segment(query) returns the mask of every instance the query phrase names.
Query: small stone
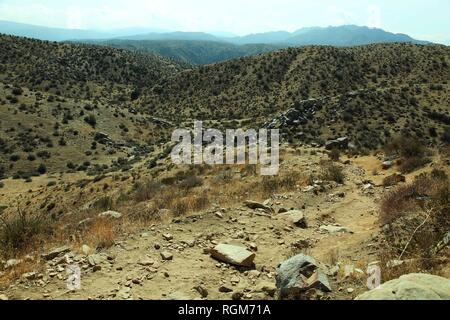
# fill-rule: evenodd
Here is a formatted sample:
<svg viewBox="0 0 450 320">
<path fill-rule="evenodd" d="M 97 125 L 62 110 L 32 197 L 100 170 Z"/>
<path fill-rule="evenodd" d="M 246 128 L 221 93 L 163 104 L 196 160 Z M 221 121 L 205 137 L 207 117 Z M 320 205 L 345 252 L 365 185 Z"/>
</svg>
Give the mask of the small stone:
<svg viewBox="0 0 450 320">
<path fill-rule="evenodd" d="M 98 216 L 100 217 L 114 219 L 120 219 L 122 216 L 122 214 L 118 212 L 112 211 L 105 211 L 107 212 L 100 213 Z"/>
<path fill-rule="evenodd" d="M 352 294 L 354 291 L 354 289 L 352 288 L 348 288 L 347 291 L 347 293 Z"/>
<path fill-rule="evenodd" d="M 16 266 L 20 264 L 21 262 L 22 264 L 22 260 L 16 259 L 10 259 L 9 261 L 8 259 L 5 265 L 5 269 L 8 269 Z"/>
<path fill-rule="evenodd" d="M 161 256 L 163 260 L 168 261 L 174 260 L 173 259 L 173 254 L 169 252 L 165 251 L 163 252 L 161 252 Z"/>
<path fill-rule="evenodd" d="M 244 295 L 242 292 L 236 292 L 232 294 L 232 300 L 238 301 L 242 299 Z"/>
<path fill-rule="evenodd" d="M 163 239 L 167 241 L 169 241 L 173 240 L 173 235 L 169 233 L 165 234 L 163 234 Z"/>
<path fill-rule="evenodd" d="M 91 254 L 92 250 L 88 245 L 83 245 L 81 248 L 82 253 L 87 256 Z"/>
<path fill-rule="evenodd" d="M 141 258 L 138 262 L 139 265 L 144 266 L 153 266 L 155 263 L 156 262 L 152 259 L 148 257 L 145 257 Z"/>
<path fill-rule="evenodd" d="M 382 164 L 383 171 L 384 170 L 386 170 L 392 167 L 393 166 L 393 162 L 391 161 L 384 161 Z"/>
<path fill-rule="evenodd" d="M 228 293 L 233 292 L 233 289 L 230 288 L 226 286 L 222 286 L 220 287 L 219 288 L 219 292 L 224 293 Z"/>
<path fill-rule="evenodd" d="M 93 267 L 101 264 L 103 261 L 104 260 L 102 256 L 98 254 L 94 254 L 89 256 L 88 256 L 87 260 L 89 264 L 89 266 Z"/>
<path fill-rule="evenodd" d="M 352 233 L 348 228 L 340 226 L 324 225 L 320 227 L 320 230 L 325 231 L 332 234 L 339 233 Z"/>
<path fill-rule="evenodd" d="M 200 294 L 202 298 L 206 298 L 208 295 L 208 291 L 204 286 L 200 285 L 194 288 L 199 294 Z"/>
<path fill-rule="evenodd" d="M 301 228 L 307 228 L 307 223 L 303 212 L 298 210 L 293 210 L 285 213 L 280 214 L 279 217 L 285 219 L 289 221 L 293 224 Z"/>
</svg>

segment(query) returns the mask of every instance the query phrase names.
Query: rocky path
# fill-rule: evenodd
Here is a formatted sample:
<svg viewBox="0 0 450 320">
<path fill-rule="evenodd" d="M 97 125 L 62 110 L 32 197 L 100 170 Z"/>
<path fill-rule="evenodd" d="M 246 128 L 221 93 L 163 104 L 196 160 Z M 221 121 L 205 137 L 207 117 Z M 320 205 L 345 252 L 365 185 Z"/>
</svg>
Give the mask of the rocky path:
<svg viewBox="0 0 450 320">
<path fill-rule="evenodd" d="M 376 205 L 371 191 L 364 191 L 360 182 L 364 179 L 364 173 L 350 166 L 350 179 L 345 185 L 326 190 L 317 195 L 303 190 L 274 196 L 266 202 L 277 212 L 281 209 L 300 209 L 304 213 L 307 226 L 298 227 L 278 213 L 269 214 L 261 209 L 250 209 L 243 204 L 233 208 L 218 208 L 193 216 L 187 217 L 151 227 L 139 234 L 124 236 L 109 250 L 102 252 L 69 253 L 49 261 L 41 274 L 28 274 L 5 293 L 14 299 L 236 299 L 273 299 L 275 291 L 275 270 L 279 263 L 300 252 L 307 253 L 327 266 L 330 280 L 333 291 L 328 298 L 350 299 L 367 290 L 363 285 L 348 293 L 342 278 L 344 264 L 362 264 L 370 262 L 372 239 L 378 232 L 376 220 Z M 239 269 L 211 258 L 209 249 L 220 243 L 234 244 L 255 252 L 255 269 Z M 66 265 L 77 265 L 81 267 L 81 290 L 69 291 L 66 285 Z M 336 275 L 336 263 L 341 264 L 341 271 Z"/>
</svg>

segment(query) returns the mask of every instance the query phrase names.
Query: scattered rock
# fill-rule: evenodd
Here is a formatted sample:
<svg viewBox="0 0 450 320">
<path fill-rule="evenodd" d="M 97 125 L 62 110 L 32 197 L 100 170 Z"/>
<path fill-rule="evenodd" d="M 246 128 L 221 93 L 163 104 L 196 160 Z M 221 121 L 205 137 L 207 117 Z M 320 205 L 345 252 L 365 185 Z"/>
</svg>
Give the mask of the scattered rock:
<svg viewBox="0 0 450 320">
<path fill-rule="evenodd" d="M 277 288 L 275 284 L 269 282 L 265 282 L 261 284 L 258 287 L 257 291 L 260 291 L 266 293 L 268 296 L 273 297 L 274 297 L 277 291 Z"/>
<path fill-rule="evenodd" d="M 280 214 L 279 217 L 286 219 L 295 225 L 301 228 L 307 228 L 307 223 L 303 212 L 298 210 L 294 210 L 284 213 Z"/>
<path fill-rule="evenodd" d="M 238 301 L 242 299 L 244 296 L 245 295 L 241 292 L 236 292 L 232 294 L 232 300 Z"/>
<path fill-rule="evenodd" d="M 256 256 L 255 253 L 249 251 L 245 248 L 237 246 L 225 244 L 220 244 L 213 248 L 210 252 L 211 256 L 216 259 L 223 262 L 234 265 L 238 266 L 247 267 L 254 267 L 254 260 Z"/>
<path fill-rule="evenodd" d="M 224 286 L 219 287 L 219 292 L 222 293 L 228 293 L 233 292 L 233 289 L 232 289 L 228 287 L 223 285 Z"/>
<path fill-rule="evenodd" d="M 123 215 L 121 213 L 113 211 L 105 211 L 107 212 L 100 213 L 98 216 L 100 217 L 114 219 L 120 219 Z"/>
<path fill-rule="evenodd" d="M 165 234 L 163 234 L 163 239 L 167 241 L 169 241 L 173 240 L 173 235 L 169 233 Z"/>
<path fill-rule="evenodd" d="M 32 281 L 37 279 L 38 278 L 38 274 L 35 272 L 29 272 L 22 275 L 22 276 L 24 279 Z"/>
<path fill-rule="evenodd" d="M 87 256 L 91 254 L 92 253 L 92 249 L 87 245 L 83 245 L 81 248 L 81 252 L 85 255 Z"/>
<path fill-rule="evenodd" d="M 6 269 L 12 268 L 20 264 L 21 262 L 22 264 L 22 260 L 18 259 L 9 259 L 11 260 L 7 260 L 4 266 L 5 270 Z"/>
<path fill-rule="evenodd" d="M 161 258 L 166 261 L 170 261 L 173 260 L 173 254 L 169 252 L 165 251 L 164 251 L 162 252 L 161 253 Z"/>
<path fill-rule="evenodd" d="M 155 263 L 156 262 L 152 259 L 146 256 L 142 258 L 138 261 L 138 263 L 139 265 L 144 266 L 153 266 Z"/>
<path fill-rule="evenodd" d="M 99 254 L 95 254 L 88 256 L 87 259 L 89 266 L 94 267 L 100 265 L 104 260 L 103 256 L 102 256 Z"/>
<path fill-rule="evenodd" d="M 194 288 L 199 294 L 200 294 L 202 298 L 206 298 L 208 295 L 208 291 L 204 286 L 200 285 Z"/>
<path fill-rule="evenodd" d="M 321 227 L 320 225 L 320 230 L 325 231 L 329 233 L 335 234 L 336 233 L 352 233 L 348 228 L 340 226 L 326 225 L 322 225 Z"/>
<path fill-rule="evenodd" d="M 393 162 L 391 161 L 384 161 L 382 164 L 382 166 L 383 170 L 387 170 L 391 168 L 393 166 Z"/>
<path fill-rule="evenodd" d="M 270 207 L 264 204 L 257 202 L 249 200 L 248 200 L 244 202 L 244 203 L 247 207 L 254 210 L 259 209 L 265 210 L 265 211 L 269 212 L 273 212 L 273 209 Z"/>
<path fill-rule="evenodd" d="M 399 278 L 385 283 L 379 287 L 363 294 L 357 297 L 356 300 L 450 300 L 450 280 L 442 277 L 426 274 L 407 274 L 409 275 L 404 275 Z"/>
<path fill-rule="evenodd" d="M 42 258 L 48 261 L 48 260 L 52 260 L 57 257 L 59 256 L 67 253 L 70 252 L 71 248 L 67 246 L 61 246 L 63 247 L 56 248 L 47 253 L 42 255 Z"/>
</svg>

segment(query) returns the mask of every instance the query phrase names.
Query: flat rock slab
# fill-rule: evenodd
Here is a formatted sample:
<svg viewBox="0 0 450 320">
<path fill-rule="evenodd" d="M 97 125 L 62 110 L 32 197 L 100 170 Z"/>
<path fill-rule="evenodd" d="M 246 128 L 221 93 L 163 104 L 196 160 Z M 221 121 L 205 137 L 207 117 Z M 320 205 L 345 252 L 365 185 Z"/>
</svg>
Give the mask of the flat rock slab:
<svg viewBox="0 0 450 320">
<path fill-rule="evenodd" d="M 42 258 L 48 261 L 49 260 L 51 260 L 63 254 L 67 253 L 71 251 L 71 248 L 67 246 L 61 246 L 63 247 L 56 248 L 42 255 Z"/>
<path fill-rule="evenodd" d="M 256 254 L 250 251 L 245 248 L 233 245 L 224 244 L 220 244 L 213 248 L 210 252 L 212 257 L 220 261 L 237 266 L 248 267 L 254 267 L 254 261 Z"/>
<path fill-rule="evenodd" d="M 450 280 L 442 277 L 426 274 L 409 274 L 400 277 L 400 278 L 385 283 L 379 287 L 363 294 L 357 297 L 356 300 L 450 300 Z"/>
</svg>

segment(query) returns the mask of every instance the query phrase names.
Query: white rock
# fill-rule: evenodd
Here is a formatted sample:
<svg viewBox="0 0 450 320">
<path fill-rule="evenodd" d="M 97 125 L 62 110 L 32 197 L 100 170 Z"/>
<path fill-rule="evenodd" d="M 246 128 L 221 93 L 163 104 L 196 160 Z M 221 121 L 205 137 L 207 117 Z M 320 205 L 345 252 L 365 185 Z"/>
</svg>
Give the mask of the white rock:
<svg viewBox="0 0 450 320">
<path fill-rule="evenodd" d="M 363 294 L 357 297 L 356 300 L 450 300 L 450 280 L 442 277 L 426 274 L 409 274 L 399 277 L 401 278 L 387 282 L 379 287 Z"/>
<path fill-rule="evenodd" d="M 247 267 L 251 267 L 255 264 L 253 262 L 256 256 L 253 252 L 249 251 L 245 248 L 233 245 L 224 244 L 220 244 L 210 251 L 212 257 L 220 261 L 230 264 L 238 266 Z"/>
<path fill-rule="evenodd" d="M 340 226 L 324 225 L 320 227 L 320 230 L 328 232 L 333 234 L 336 233 L 351 233 L 351 232 L 348 228 Z"/>
<path fill-rule="evenodd" d="M 121 213 L 113 211 L 107 211 L 102 213 L 101 213 L 98 215 L 99 217 L 115 219 L 120 219 L 123 215 Z"/>
</svg>

